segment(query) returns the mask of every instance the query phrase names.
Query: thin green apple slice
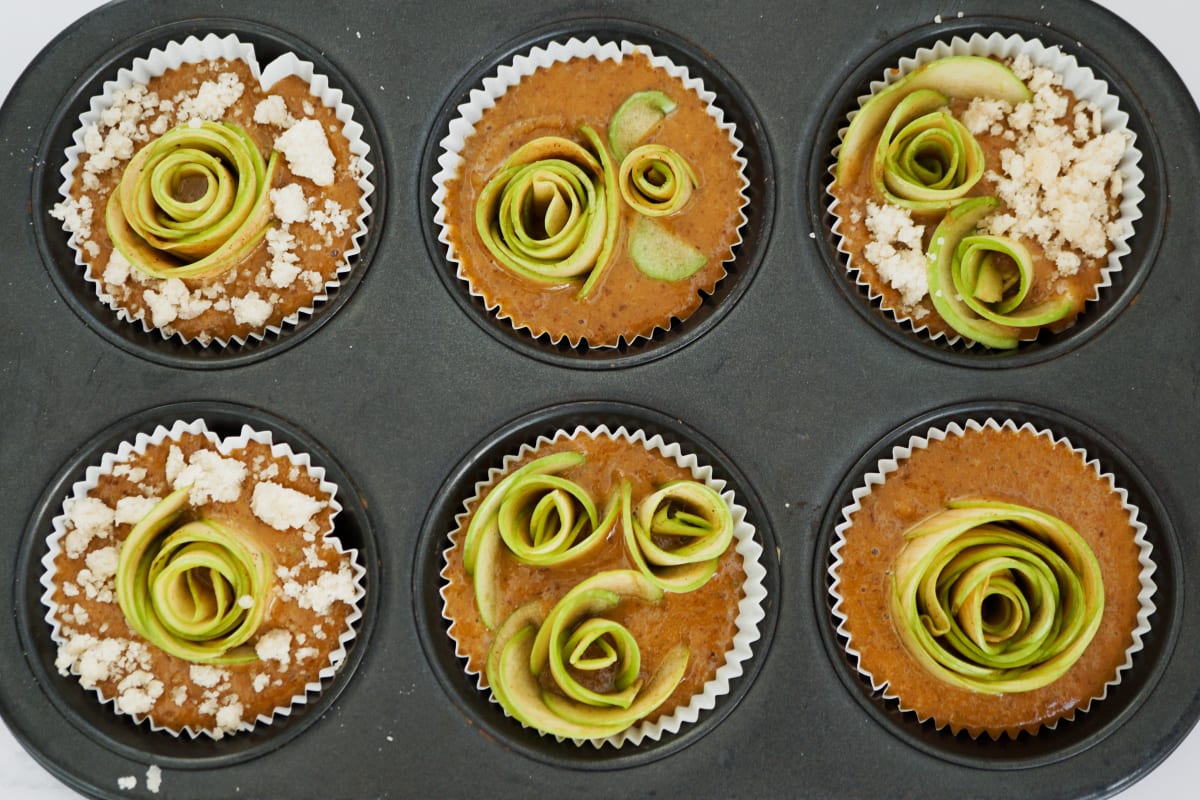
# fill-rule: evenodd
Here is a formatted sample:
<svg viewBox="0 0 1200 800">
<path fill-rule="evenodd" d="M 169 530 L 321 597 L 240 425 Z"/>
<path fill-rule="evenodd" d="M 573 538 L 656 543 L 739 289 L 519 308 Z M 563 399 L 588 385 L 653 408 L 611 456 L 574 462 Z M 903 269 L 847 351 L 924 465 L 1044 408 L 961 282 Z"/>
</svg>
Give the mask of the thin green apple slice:
<svg viewBox="0 0 1200 800">
<path fill-rule="evenodd" d="M 693 480 L 678 480 L 667 483 L 641 501 L 638 511 L 639 528 L 645 535 L 639 538 L 640 548 L 647 561 L 657 566 L 672 566 L 719 558 L 732 541 L 733 521 L 729 507 L 717 492 L 704 484 Z M 669 550 L 660 547 L 652 540 L 655 535 L 678 536 L 680 527 L 685 530 L 686 544 Z"/>
<path fill-rule="evenodd" d="M 906 649 L 930 673 L 952 685 L 988 694 L 1023 692 L 1043 687 L 1060 678 L 1082 655 L 1098 630 L 1105 605 L 1100 565 L 1084 539 L 1064 521 L 1035 509 L 984 498 L 967 498 L 950 503 L 945 510 L 926 519 L 905 533 L 905 545 L 893 565 L 890 603 L 898 633 Z"/>
<path fill-rule="evenodd" d="M 916 90 L 930 89 L 952 98 L 970 98 L 979 97 L 1004 100 L 1014 105 L 1032 99 L 1032 92 L 1007 66 L 990 58 L 971 56 L 952 56 L 933 61 L 916 68 L 906 76 L 875 94 L 855 114 L 845 135 L 838 155 L 835 182 L 842 187 L 853 185 L 870 153 L 870 146 L 902 99 Z"/>
<path fill-rule="evenodd" d="M 599 520 L 592 498 L 577 484 L 553 474 L 528 474 L 507 487 L 497 517 L 497 522 L 501 538 L 517 559 L 523 563 L 539 566 L 553 565 L 569 549 L 586 526 L 589 531 L 597 528 Z"/>
<path fill-rule="evenodd" d="M 587 278 L 577 293 L 577 297 L 582 298 L 589 296 L 611 265 L 619 231 L 619 206 L 616 168 L 600 137 L 591 127 L 583 126 L 579 130 L 596 152 L 600 163 L 604 191 L 601 205 L 605 222 L 605 233 L 600 252 Z"/>
<path fill-rule="evenodd" d="M 556 474 L 585 463 L 586 458 L 582 453 L 565 451 L 537 459 L 515 470 L 499 482 L 481 501 L 468 526 L 463 546 L 463 557 L 465 573 L 472 577 L 476 571 L 476 557 L 481 541 L 489 530 L 498 534 L 498 529 L 492 527 L 509 488 L 526 476 L 532 474 Z"/>
<path fill-rule="evenodd" d="M 535 626 L 528 624 L 518 629 L 504 641 L 497 657 L 488 661 L 488 681 L 497 700 L 509 714 L 523 724 L 545 733 L 571 739 L 601 739 L 620 733 L 628 724 L 609 724 L 605 725 L 571 722 L 561 717 L 548 708 L 543 699 L 543 690 L 537 678 L 529 669 L 529 659 L 535 637 Z"/>
<path fill-rule="evenodd" d="M 602 613 L 618 604 L 624 597 L 656 603 L 662 598 L 662 590 L 657 587 L 642 574 L 633 570 L 608 570 L 597 574 L 579 583 L 561 598 L 546 618 L 539 632 L 531 654 L 530 669 L 535 675 L 539 675 L 551 660 L 551 650 L 556 637 L 569 630 L 571 625 L 585 616 Z"/>
<path fill-rule="evenodd" d="M 534 634 L 544 618 L 541 602 L 535 600 L 521 606 L 509 614 L 495 629 L 493 639 L 488 651 L 485 668 L 488 684 L 503 707 L 509 708 L 504 695 L 504 687 L 498 684 L 494 678 L 499 672 L 502 656 L 506 647 L 513 637 L 528 627 Z"/>
<path fill-rule="evenodd" d="M 592 271 L 602 251 L 607 236 L 606 190 L 600 161 L 578 143 L 559 136 L 546 136 L 527 143 L 512 154 L 497 174 L 485 185 L 476 202 L 476 228 L 485 246 L 501 266 L 523 277 L 545 283 L 561 283 Z"/>
<path fill-rule="evenodd" d="M 649 90 L 632 94 L 619 106 L 609 123 L 609 143 L 612 151 L 617 160 L 622 160 L 669 114 L 678 106 L 671 98 L 661 91 Z"/>
<path fill-rule="evenodd" d="M 982 148 L 971 133 L 944 108 L 950 99 L 935 90 L 919 89 L 904 97 L 896 106 L 881 134 L 872 166 L 872 176 L 877 189 L 888 201 L 914 211 L 924 212 L 948 209 L 961 200 L 983 175 L 985 164 Z"/>
<path fill-rule="evenodd" d="M 634 224 L 629 241 L 630 255 L 639 271 L 653 279 L 672 282 L 688 279 L 707 264 L 707 257 L 695 247 L 666 228 L 660 223 L 648 217 L 639 217 Z"/>
<path fill-rule="evenodd" d="M 497 576 L 503 544 L 498 523 L 499 512 L 510 487 L 530 475 L 554 474 L 584 463 L 586 457 L 581 453 L 565 451 L 537 459 L 516 470 L 504 478 L 483 498 L 472 517 L 463 540 L 463 557 L 464 571 L 471 579 L 477 609 L 482 623 L 489 629 L 494 629 L 499 620 Z"/>
<path fill-rule="evenodd" d="M 598 617 L 621 603 L 622 596 L 602 588 L 591 588 L 586 591 L 572 592 L 555 606 L 543 624 L 542 630 L 548 630 L 546 654 L 550 673 L 555 683 L 564 694 L 579 702 L 593 706 L 610 706 L 628 708 L 642 686 L 635 681 L 640 667 L 640 651 L 636 640 L 626 628 L 614 621 Z M 613 691 L 601 692 L 590 689 L 575 678 L 573 671 L 580 666 L 573 657 L 582 655 L 578 649 L 580 628 L 587 637 L 598 633 L 620 661 L 614 666 L 617 676 L 613 683 Z M 536 656 L 531 655 L 531 672 L 540 675 Z M 535 653 L 540 646 L 541 641 L 535 641 Z"/>
<path fill-rule="evenodd" d="M 640 653 L 636 640 L 620 623 L 600 616 L 629 598 L 657 603 L 663 593 L 634 570 L 614 570 L 599 573 L 573 587 L 542 620 L 535 602 L 519 608 L 500 625 L 489 651 L 486 669 L 488 682 L 501 705 L 520 722 L 547 733 L 575 739 L 605 738 L 618 733 L 662 703 L 682 677 L 688 653 L 683 647 L 681 667 L 678 647 L 668 655 L 648 685 L 640 681 Z M 571 673 L 604 670 L 612 671 L 613 692 L 598 692 L 581 686 Z M 541 678 L 544 672 L 564 696 L 544 689 Z M 564 718 L 555 711 L 561 701 L 570 703 Z M 596 716 L 577 711 L 579 707 L 592 709 Z"/>
</svg>

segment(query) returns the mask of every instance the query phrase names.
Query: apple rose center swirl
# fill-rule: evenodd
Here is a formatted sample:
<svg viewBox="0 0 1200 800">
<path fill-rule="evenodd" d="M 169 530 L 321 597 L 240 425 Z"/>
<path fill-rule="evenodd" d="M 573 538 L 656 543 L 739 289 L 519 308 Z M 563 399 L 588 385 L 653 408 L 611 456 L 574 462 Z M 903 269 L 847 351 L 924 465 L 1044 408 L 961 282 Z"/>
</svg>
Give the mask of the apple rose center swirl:
<svg viewBox="0 0 1200 800">
<path fill-rule="evenodd" d="M 520 562 L 538 567 L 560 566 L 583 559 L 601 546 L 618 521 L 619 503 L 614 493 L 601 514 L 590 496 L 582 487 L 558 474 L 584 463 L 587 458 L 581 453 L 565 451 L 537 459 L 515 471 L 497 484 L 478 507 L 469 525 L 464 542 L 464 570 L 472 577 L 477 607 L 482 621 L 490 629 L 497 625 L 496 575 L 497 561 L 503 545 Z"/>
<path fill-rule="evenodd" d="M 499 629 L 488 655 L 487 676 L 496 698 L 509 713 L 522 722 L 549 734 L 578 739 L 595 739 L 617 734 L 651 713 L 667 699 L 684 676 L 690 655 L 686 645 L 677 645 L 669 651 L 651 677 L 641 678 L 641 653 L 635 637 L 622 624 L 603 615 L 625 602 L 659 603 L 663 592 L 635 570 L 612 570 L 596 574 L 576 585 L 540 621 L 535 602 L 514 611 Z"/>
<path fill-rule="evenodd" d="M 604 145 L 592 129 L 583 126 L 581 132 L 594 152 L 575 142 L 555 135 L 537 138 L 516 150 L 481 192 L 476 205 L 476 228 L 485 246 L 503 267 L 523 277 L 545 283 L 561 283 L 582 278 L 579 297 L 588 295 L 610 262 L 618 231 L 615 169 Z"/>
<path fill-rule="evenodd" d="M 180 125 L 140 149 L 130 160 L 106 206 L 106 226 L 115 247 L 137 269 L 156 278 L 206 278 L 224 273 L 245 258 L 264 236 L 272 218 L 269 191 L 278 165 L 278 153 L 273 151 L 266 163 L 249 135 L 239 125 L 204 121 L 199 126 Z"/>
<path fill-rule="evenodd" d="M 157 504 L 135 525 L 121 547 L 115 580 L 119 606 L 131 627 L 149 642 L 172 655 L 197 664 L 234 664 L 255 661 L 258 657 L 247 641 L 257 632 L 266 612 L 272 579 L 272 563 L 269 552 L 251 536 L 230 525 L 204 518 L 178 524 L 191 488 L 177 490 Z"/>
<path fill-rule="evenodd" d="M 982 148 L 971 133 L 946 108 L 950 98 L 933 89 L 919 89 L 904 97 L 897 105 L 885 124 L 872 165 L 874 181 L 879 190 L 889 201 L 911 210 L 928 211 L 949 208 L 962 199 L 983 175 L 985 164 Z"/>
<path fill-rule="evenodd" d="M 656 586 L 671 592 L 688 592 L 700 587 L 715 574 L 719 559 L 732 541 L 734 525 L 729 507 L 717 492 L 704 484 L 689 479 L 668 482 L 642 500 L 635 516 L 632 511 L 632 486 L 627 480 L 620 488 L 622 515 L 627 549 L 638 570 Z"/>
<path fill-rule="evenodd" d="M 645 216 L 665 216 L 679 212 L 689 201 L 698 182 L 694 172 L 686 160 L 677 152 L 669 147 L 659 144 L 648 144 L 637 147 L 623 159 L 619 172 L 619 185 L 622 196 L 628 205 Z"/>
<path fill-rule="evenodd" d="M 998 694 L 1027 691 L 1046 686 L 1062 676 L 1080 657 L 1098 630 L 1105 604 L 1099 563 L 1084 539 L 1070 525 L 1046 513 L 1013 504 L 977 498 L 951 502 L 946 509 L 921 522 L 905 533 L 906 542 L 893 566 L 891 602 L 894 623 L 905 648 L 929 672 L 948 683 L 981 693 Z"/>
</svg>

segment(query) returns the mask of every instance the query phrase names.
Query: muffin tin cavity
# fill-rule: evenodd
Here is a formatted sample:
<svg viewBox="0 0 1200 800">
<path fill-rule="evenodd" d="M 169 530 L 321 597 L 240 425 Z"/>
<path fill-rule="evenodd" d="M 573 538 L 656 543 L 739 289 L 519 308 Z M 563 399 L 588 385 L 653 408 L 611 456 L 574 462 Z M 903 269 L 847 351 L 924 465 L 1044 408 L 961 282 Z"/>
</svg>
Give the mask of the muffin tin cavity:
<svg viewBox="0 0 1200 800">
<path fill-rule="evenodd" d="M 313 437 L 290 423 L 260 410 L 224 402 L 185 402 L 151 408 L 114 423 L 83 445 L 52 479 L 28 522 L 17 558 L 16 617 L 20 641 L 30 670 L 57 710 L 87 737 L 121 756 L 174 769 L 216 768 L 249 760 L 279 748 L 312 725 L 331 708 L 354 675 L 371 638 L 379 603 L 380 572 L 375 535 L 358 493 L 346 472 Z M 357 635 L 348 642 L 346 657 L 334 678 L 325 681 L 321 692 L 272 722 L 216 740 L 151 731 L 149 723 L 135 724 L 129 716 L 115 714 L 110 704 L 103 704 L 72 675 L 61 676 L 54 665 L 58 647 L 52 641 L 39 579 L 52 519 L 62 511 L 62 500 L 90 466 L 100 463 L 102 455 L 156 426 L 203 418 L 212 432 L 221 437 L 236 436 L 244 425 L 271 432 L 276 443 L 287 443 L 296 452 L 308 452 L 314 465 L 325 468 L 326 479 L 338 486 L 337 496 L 344 507 L 336 517 L 334 532 L 346 549 L 355 548 L 367 572 L 362 581 L 367 594 L 360 602 L 362 617 L 354 626 Z"/>
<path fill-rule="evenodd" d="M 469 317 L 497 340 L 518 351 L 548 363 L 584 369 L 603 369 L 647 363 L 677 350 L 714 328 L 747 290 L 761 262 L 770 237 L 774 215 L 776 182 L 773 159 L 762 123 L 748 96 L 719 64 L 693 44 L 663 30 L 628 21 L 580 19 L 546 26 L 501 47 L 472 67 L 447 96 L 429 134 L 421 164 L 419 190 L 422 196 L 422 227 L 431 261 L 450 295 Z M 442 141 L 470 93 L 516 56 L 552 42 L 564 42 L 573 37 L 584 40 L 595 36 L 600 42 L 629 42 L 646 45 L 704 82 L 705 89 L 716 94 L 715 104 L 724 112 L 724 121 L 733 123 L 742 146 L 739 155 L 747 162 L 742 173 L 749 183 L 744 192 L 749 201 L 742 210 L 747 219 L 739 230 L 741 243 L 734 247 L 732 260 L 725 262 L 726 274 L 712 293 L 703 295 L 700 307 L 684 320 L 673 319 L 669 330 L 657 329 L 652 336 L 610 347 L 590 347 L 585 341 L 573 347 L 565 337 L 554 343 L 548 333 L 537 337 L 490 312 L 482 299 L 472 294 L 467 283 L 457 277 L 457 267 L 447 256 L 447 246 L 439 240 L 443 228 L 434 220 L 437 208 L 432 198 L 435 188 L 434 178 L 441 170 Z"/>
<path fill-rule="evenodd" d="M 1110 325 L 1134 299 L 1155 262 L 1166 224 L 1166 176 L 1159 145 L 1146 113 L 1125 75 L 1088 47 L 1087 37 L 1052 27 L 1007 18 L 964 17 L 912 29 L 875 49 L 841 81 L 825 102 L 806 168 L 807 179 L 801 186 L 800 205 L 807 205 L 809 222 L 818 233 L 819 249 L 830 278 L 864 320 L 894 342 L 930 358 L 955 365 L 982 368 L 1002 368 L 1028 365 L 1054 358 L 1080 347 Z M 858 97 L 869 94 L 871 84 L 919 49 L 957 37 L 967 39 L 977 33 L 987 37 L 993 33 L 1040 41 L 1048 47 L 1058 46 L 1103 81 L 1129 119 L 1127 129 L 1137 137 L 1134 145 L 1142 155 L 1136 166 L 1143 174 L 1139 189 L 1145 194 L 1138 207 L 1141 217 L 1133 221 L 1133 235 L 1126 241 L 1131 251 L 1121 258 L 1121 269 L 1110 272 L 1111 285 L 1099 289 L 1099 299 L 1089 301 L 1076 323 L 1057 335 L 1045 330 L 1034 340 L 1022 342 L 1014 351 L 994 350 L 978 345 L 971 346 L 961 337 L 952 345 L 943 337 L 932 338 L 926 330 L 916 331 L 911 320 L 898 321 L 893 311 L 881 307 L 880 298 L 871 299 L 869 287 L 858 284 L 848 268 L 848 256 L 837 248 L 840 237 L 832 230 L 837 218 L 830 210 L 835 159 L 833 153 L 850 112 L 859 108 Z"/>
<path fill-rule="evenodd" d="M 158 364 L 191 369 L 218 369 L 260 361 L 301 342 L 327 322 L 349 299 L 361 281 L 382 238 L 387 195 L 387 179 L 378 132 L 361 97 L 350 82 L 320 50 L 281 31 L 249 21 L 198 18 L 166 24 L 125 40 L 84 73 L 52 115 L 33 170 L 32 219 L 36 242 L 49 276 L 66 302 L 91 330 L 129 353 Z M 361 139 L 369 149 L 367 159 L 373 168 L 368 178 L 375 188 L 365 199 L 372 209 L 364 219 L 368 231 L 358 240 L 359 252 L 349 258 L 350 271 L 342 275 L 338 287 L 325 290 L 329 300 L 316 302 L 312 314 L 299 313 L 296 324 L 284 323 L 278 334 L 268 329 L 261 338 L 247 337 L 243 345 L 235 340 L 223 347 L 215 342 L 206 347 L 194 340 L 185 345 L 179 336 L 164 337 L 158 329 L 144 330 L 141 322 L 126 322 L 97 296 L 96 287 L 85 279 L 85 268 L 76 263 L 76 253 L 68 244 L 69 235 L 49 213 L 61 199 L 62 169 L 82 112 L 88 110 L 92 98 L 103 93 L 103 84 L 154 48 L 195 36 L 231 34 L 253 46 L 261 67 L 287 52 L 313 64 L 317 73 L 328 78 L 331 86 L 343 91 L 343 101 L 354 109 L 353 121 L 362 127 Z M 103 224 L 103 216 L 97 212 L 94 224 Z"/>
<path fill-rule="evenodd" d="M 1170 521 L 1149 480 L 1122 451 L 1094 429 L 1066 415 L 1029 404 L 1013 402 L 974 402 L 938 409 L 905 422 L 875 444 L 854 464 L 838 487 L 824 514 L 813 560 L 812 589 L 821 637 L 842 683 L 859 704 L 879 724 L 912 747 L 952 763 L 980 769 L 1005 770 L 1033 768 L 1053 764 L 1088 750 L 1127 723 L 1153 690 L 1170 658 L 1178 632 L 1182 587 L 1179 544 Z M 1138 509 L 1137 519 L 1148 527 L 1145 537 L 1152 547 L 1154 592 L 1149 634 L 1142 637 L 1143 648 L 1133 654 L 1131 667 L 1120 672 L 1120 683 L 1108 687 L 1106 696 L 1091 703 L 1090 709 L 1033 735 L 1023 732 L 1015 739 L 970 738 L 965 732 L 953 735 L 948 727 L 938 731 L 932 721 L 919 722 L 915 713 L 899 711 L 896 701 L 885 699 L 857 669 L 854 657 L 845 652 L 846 640 L 839 632 L 830 591 L 832 580 L 828 571 L 834 560 L 830 550 L 837 538 L 835 530 L 842 520 L 842 510 L 853 502 L 852 495 L 882 458 L 891 458 L 893 446 L 906 445 L 912 435 L 924 436 L 930 428 L 944 429 L 951 423 L 964 424 L 969 418 L 981 423 L 990 418 L 1048 430 L 1086 452 L 1089 460 L 1098 460 L 1103 473 L 1112 473 L 1118 487 L 1128 491 L 1128 503 Z"/>
<path fill-rule="evenodd" d="M 629 404 L 596 401 L 565 404 L 539 410 L 510 422 L 485 439 L 455 466 L 431 505 L 421 529 L 413 577 L 413 599 L 418 633 L 430 666 L 451 699 L 492 742 L 549 765 L 589 770 L 611 770 L 647 764 L 683 749 L 712 730 L 732 712 L 754 683 L 771 645 L 776 625 L 780 570 L 773 537 L 764 510 L 744 475 L 713 443 L 681 422 L 658 412 Z M 760 638 L 751 644 L 753 655 L 743 665 L 742 675 L 731 680 L 729 692 L 716 698 L 715 707 L 701 712 L 697 722 L 684 724 L 676 734 L 665 733 L 657 740 L 645 739 L 638 746 L 579 745 L 540 734 L 505 715 L 501 707 L 490 699 L 490 692 L 477 689 L 475 676 L 468 675 L 449 635 L 440 591 L 445 582 L 440 574 L 445 562 L 443 554 L 465 501 L 474 495 L 476 483 L 523 445 L 580 425 L 592 428 L 601 425 L 644 431 L 648 437 L 658 433 L 713 468 L 715 478 L 723 479 L 747 512 L 745 520 L 756 528 L 754 539 L 764 550 L 758 559 L 766 572 L 763 582 L 767 598 L 763 604 L 765 616 L 759 623 Z"/>
</svg>

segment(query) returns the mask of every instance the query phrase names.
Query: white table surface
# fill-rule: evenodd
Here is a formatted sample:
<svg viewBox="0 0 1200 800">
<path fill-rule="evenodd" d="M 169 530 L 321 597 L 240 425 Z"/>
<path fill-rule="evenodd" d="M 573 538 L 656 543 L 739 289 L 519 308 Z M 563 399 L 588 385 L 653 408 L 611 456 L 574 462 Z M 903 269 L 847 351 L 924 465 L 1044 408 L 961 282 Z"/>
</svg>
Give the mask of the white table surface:
<svg viewBox="0 0 1200 800">
<path fill-rule="evenodd" d="M 24 0 L 4 0 L 10 5 L 3 18 L 0 52 L 0 98 L 4 98 L 25 67 L 54 36 L 83 14 L 103 4 L 100 0 L 51 0 L 47 2 Z M 1196 99 L 1200 102 L 1200 50 L 1196 42 L 1196 23 L 1200 21 L 1200 8 L 1190 7 L 1179 0 L 1101 0 L 1101 4 L 1115 11 L 1150 39 L 1167 57 L 1182 76 Z M 18 744 L 6 726 L 0 725 L 0 796 L 7 800 L 69 800 L 78 796 L 41 768 Z M 1120 800 L 1156 800 L 1193 796 L 1200 777 L 1200 730 L 1198 726 L 1169 758 L 1149 775 L 1119 795 Z M 170 773 L 163 773 L 163 796 L 170 795 Z M 145 774 L 138 774 L 138 786 L 145 787 Z M 954 14 L 954 5 L 947 5 L 946 17 Z"/>
</svg>

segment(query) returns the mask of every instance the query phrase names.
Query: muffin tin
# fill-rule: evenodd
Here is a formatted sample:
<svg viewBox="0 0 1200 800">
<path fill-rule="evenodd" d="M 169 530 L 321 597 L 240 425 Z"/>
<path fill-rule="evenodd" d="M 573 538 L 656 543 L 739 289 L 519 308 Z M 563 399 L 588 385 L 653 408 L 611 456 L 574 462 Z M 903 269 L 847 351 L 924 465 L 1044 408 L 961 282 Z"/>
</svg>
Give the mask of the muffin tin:
<svg viewBox="0 0 1200 800">
<path fill-rule="evenodd" d="M 428 6 L 271 0 L 231 11 L 210 0 L 181 0 L 165 10 L 147 0 L 128 0 L 90 14 L 40 55 L 14 88 L 0 116 L 0 139 L 8 143 L 0 234 L 8 255 L 1 318 L 4 379 L 0 460 L 11 510 L 0 539 L 16 557 L 0 561 L 0 586 L 13 586 L 0 629 L 0 713 L 28 750 L 60 779 L 91 797 L 129 797 L 116 780 L 158 764 L 169 796 L 523 796 L 549 785 L 578 796 L 757 796 L 1100 797 L 1127 786 L 1169 753 L 1200 716 L 1200 601 L 1186 577 L 1200 567 L 1193 531 L 1199 529 L 1200 434 L 1194 420 L 1200 357 L 1190 343 L 1197 330 L 1189 298 L 1200 201 L 1182 189 L 1200 177 L 1200 118 L 1184 84 L 1146 40 L 1119 19 L 1089 3 L 1015 0 L 997 18 L 995 3 L 964 2 L 962 17 L 932 22 L 945 9 L 925 0 L 847 3 L 813 12 L 767 0 L 744 12 L 683 2 L 606 5 L 603 16 L 577 0 L 525 6 L 478 1 Z M 924 728 L 874 698 L 846 663 L 830 618 L 825 573 L 834 518 L 866 464 L 896 439 L 932 422 L 987 414 L 1031 419 L 1086 445 L 1140 498 L 1159 565 L 1154 627 L 1117 693 L 1049 735 L 1011 742 L 971 742 Z M 581 748 L 524 731 L 474 688 L 452 653 L 437 600 L 439 554 L 465 482 L 516 441 L 575 421 L 635 424 L 691 444 L 737 487 L 767 551 L 769 610 L 753 659 L 721 703 L 679 734 L 636 748 Z M 306 449 L 335 476 L 345 508 L 338 525 L 364 551 L 369 597 L 348 664 L 323 694 L 287 722 L 215 742 L 175 740 L 114 716 L 56 673 L 36 585 L 47 526 L 74 475 L 108 444 L 163 420 L 200 416 L 219 428 L 248 421 Z M 1138 132 L 1146 196 L 1125 270 L 1074 330 L 1005 356 L 940 348 L 903 331 L 866 304 L 839 265 L 823 196 L 835 128 L 866 83 L 900 55 L 933 39 L 976 30 L 1012 31 L 1062 44 L 1109 81 Z M 146 337 L 89 306 L 63 234 L 48 216 L 71 120 L 108 72 L 158 42 L 206 31 L 235 31 L 264 48 L 295 49 L 344 88 L 366 127 L 376 172 L 371 228 L 348 285 L 307 323 L 274 339 L 213 357 Z M 453 105 L 504 57 L 550 37 L 591 34 L 648 42 L 704 73 L 736 120 L 751 159 L 749 218 L 734 272 L 694 318 L 637 347 L 567 352 L 503 329 L 462 292 L 433 233 L 431 159 Z"/>
</svg>

